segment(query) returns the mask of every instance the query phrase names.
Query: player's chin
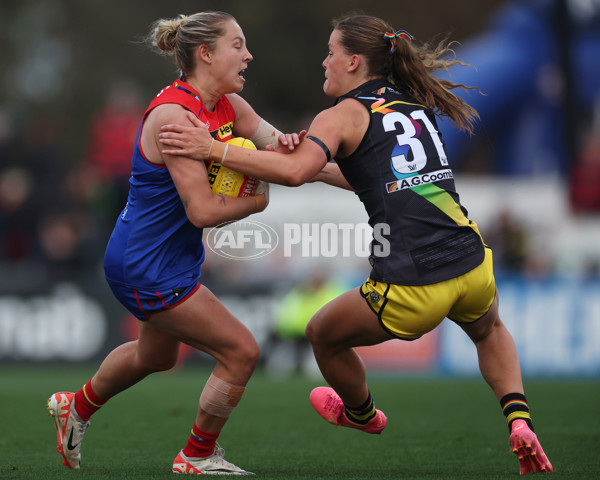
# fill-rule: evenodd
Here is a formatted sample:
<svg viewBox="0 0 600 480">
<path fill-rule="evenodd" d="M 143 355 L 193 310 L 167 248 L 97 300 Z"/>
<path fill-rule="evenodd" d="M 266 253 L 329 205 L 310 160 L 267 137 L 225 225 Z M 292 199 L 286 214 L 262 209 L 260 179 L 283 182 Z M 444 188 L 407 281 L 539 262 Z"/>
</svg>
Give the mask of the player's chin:
<svg viewBox="0 0 600 480">
<path fill-rule="evenodd" d="M 234 79 L 234 80 L 230 82 L 229 86 L 224 89 L 225 93 L 239 93 L 243 90 L 245 82 L 244 78 L 239 76 Z"/>
<path fill-rule="evenodd" d="M 242 75 L 238 75 L 236 79 L 235 84 L 237 89 L 236 91 L 238 92 L 242 90 L 243 90 L 246 80 Z"/>
</svg>

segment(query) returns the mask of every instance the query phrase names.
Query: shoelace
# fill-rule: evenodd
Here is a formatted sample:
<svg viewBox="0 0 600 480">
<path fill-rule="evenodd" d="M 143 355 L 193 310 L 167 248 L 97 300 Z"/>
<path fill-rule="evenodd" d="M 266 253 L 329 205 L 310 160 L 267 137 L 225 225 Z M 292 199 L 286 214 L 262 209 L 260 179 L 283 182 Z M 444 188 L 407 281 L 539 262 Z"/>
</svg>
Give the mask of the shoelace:
<svg viewBox="0 0 600 480">
<path fill-rule="evenodd" d="M 90 425 L 90 421 L 86 421 L 80 418 L 73 406 L 70 411 L 72 418 L 76 421 L 74 422 L 77 427 L 78 431 L 79 434 L 83 435 L 89 426 Z"/>
<path fill-rule="evenodd" d="M 87 421 L 83 423 L 76 422 L 78 423 L 78 427 L 79 433 L 82 437 L 89 426 L 91 422 Z"/>
<path fill-rule="evenodd" d="M 236 466 L 224 459 L 225 454 L 225 450 L 217 443 L 215 446 L 215 450 L 213 454 L 214 457 L 213 460 L 215 463 L 219 463 L 230 468 L 237 468 Z"/>
</svg>

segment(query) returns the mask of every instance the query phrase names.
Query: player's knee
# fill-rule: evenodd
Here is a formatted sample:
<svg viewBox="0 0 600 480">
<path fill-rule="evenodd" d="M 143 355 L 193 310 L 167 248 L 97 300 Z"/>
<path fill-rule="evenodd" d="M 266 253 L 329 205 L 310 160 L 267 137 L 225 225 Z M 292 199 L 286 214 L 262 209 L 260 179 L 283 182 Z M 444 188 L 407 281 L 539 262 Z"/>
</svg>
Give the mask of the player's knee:
<svg viewBox="0 0 600 480">
<path fill-rule="evenodd" d="M 313 324 L 311 320 L 307 325 L 305 329 L 305 336 L 310 343 L 312 344 L 315 342 L 317 333 L 316 328 Z"/>
<path fill-rule="evenodd" d="M 327 343 L 327 334 L 326 329 L 322 328 L 322 323 L 318 321 L 320 320 L 316 314 L 307 325 L 305 331 L 305 335 L 307 339 L 313 346 L 322 343 Z"/>
<path fill-rule="evenodd" d="M 259 361 L 260 355 L 260 349 L 256 342 L 252 342 L 249 346 L 248 344 L 246 350 L 245 348 L 244 356 L 245 358 L 243 362 L 250 366 L 254 369 Z"/>
<path fill-rule="evenodd" d="M 472 341 L 476 344 L 486 339 L 495 332 L 500 331 L 498 330 L 505 327 L 497 315 L 493 316 L 488 318 L 483 319 L 475 324 L 469 329 L 465 329 Z"/>
<path fill-rule="evenodd" d="M 230 359 L 231 363 L 235 364 L 235 369 L 239 372 L 247 372 L 248 377 L 251 375 L 259 361 L 260 355 L 260 350 L 253 338 L 251 341 L 246 341 L 242 342 L 234 349 Z"/>
<path fill-rule="evenodd" d="M 484 325 L 480 325 L 479 328 L 471 330 L 472 331 L 468 332 L 471 339 L 474 343 L 480 342 L 489 336 L 492 331 L 494 326 L 494 322 L 489 322 Z"/>
</svg>

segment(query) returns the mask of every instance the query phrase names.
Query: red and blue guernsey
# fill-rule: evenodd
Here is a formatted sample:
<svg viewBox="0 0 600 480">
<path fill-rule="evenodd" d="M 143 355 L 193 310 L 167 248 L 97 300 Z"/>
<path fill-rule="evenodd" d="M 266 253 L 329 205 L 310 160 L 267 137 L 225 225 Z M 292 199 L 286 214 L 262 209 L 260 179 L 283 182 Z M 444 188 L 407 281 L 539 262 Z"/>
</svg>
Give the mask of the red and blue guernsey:
<svg viewBox="0 0 600 480">
<path fill-rule="evenodd" d="M 154 164 L 146 158 L 139 143 L 144 121 L 149 112 L 159 105 L 170 103 L 179 104 L 196 115 L 208 128 L 215 139 L 225 141 L 231 138 L 235 112 L 226 96 L 221 97 L 212 112 L 206 109 L 198 93 L 190 86 L 181 80 L 177 80 L 158 94 L 146 110 L 138 131 L 132 158 L 130 184 L 128 200 L 116 223 L 107 247 L 104 260 L 105 276 L 116 297 L 139 319 L 146 319 L 150 313 L 170 308 L 180 302 L 197 289 L 201 265 L 204 260 L 203 229 L 195 227 L 189 220 L 168 169 L 165 165 Z"/>
</svg>

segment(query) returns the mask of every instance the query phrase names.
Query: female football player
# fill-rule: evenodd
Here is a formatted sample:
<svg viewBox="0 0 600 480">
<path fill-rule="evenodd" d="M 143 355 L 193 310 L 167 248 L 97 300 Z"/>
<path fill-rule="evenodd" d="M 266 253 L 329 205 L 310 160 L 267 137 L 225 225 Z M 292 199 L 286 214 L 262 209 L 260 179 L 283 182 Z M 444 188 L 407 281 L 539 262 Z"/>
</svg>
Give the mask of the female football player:
<svg viewBox="0 0 600 480">
<path fill-rule="evenodd" d="M 469 219 L 456 191 L 453 176 L 436 122 L 436 115 L 450 117 L 461 129 L 471 132 L 478 114 L 450 90 L 467 87 L 433 77 L 432 72 L 461 62 L 443 56 L 450 50 L 443 42 L 435 49 L 417 46 L 409 32 L 394 29 L 383 20 L 368 16 L 351 16 L 336 21 L 329 40 L 329 52 L 322 65 L 325 70 L 324 92 L 336 100 L 334 106 L 316 115 L 305 138 L 293 153 L 254 152 L 216 144 L 197 121 L 195 129 L 174 124 L 165 126 L 160 136 L 164 153 L 185 155 L 204 160 L 209 158 L 269 182 L 291 185 L 317 180 L 353 190 L 365 206 L 372 227 L 379 230 L 371 245 L 371 273 L 363 285 L 326 304 L 309 322 L 306 332 L 323 376 L 331 387 L 318 387 L 309 395 L 313 406 L 329 423 L 355 428 L 370 433 L 380 433 L 386 427 L 386 416 L 376 408 L 366 383 L 365 367 L 352 347 L 377 344 L 392 339 L 413 340 L 437 327 L 446 316 L 461 326 L 476 346 L 481 373 L 496 395 L 506 416 L 512 449 L 518 456 L 522 473 L 553 470 L 533 431 L 514 341 L 498 315 L 498 297 L 492 267 L 492 252 L 484 243 L 476 223 Z"/>
<path fill-rule="evenodd" d="M 254 197 L 235 198 L 211 192 L 205 165 L 178 154 L 161 153 L 158 135 L 164 123 L 187 123 L 186 111 L 204 125 L 219 144 L 235 135 L 251 139 L 260 149 L 279 141 L 292 145 L 299 142 L 298 135 L 283 135 L 265 121 L 238 94 L 244 87 L 244 72 L 252 59 L 242 29 L 231 15 L 221 12 L 204 12 L 156 22 L 149 37 L 151 43 L 164 53 L 174 57 L 182 75 L 152 100 L 141 122 L 133 154 L 128 202 L 119 217 L 107 247 L 104 266 L 106 278 L 117 299 L 138 319 L 139 336 L 137 340 L 119 346 L 108 355 L 90 381 L 76 393 L 62 392 L 53 394 L 48 401 L 48 408 L 55 417 L 59 450 L 68 468 L 80 469 L 81 442 L 91 416 L 110 398 L 133 385 L 151 373 L 169 369 L 175 365 L 181 341 L 216 358 L 216 365 L 201 393 L 196 417 L 187 443 L 174 459 L 173 472 L 194 474 L 249 474 L 226 460 L 216 442 L 222 427 L 240 400 L 259 357 L 259 348 L 250 331 L 231 314 L 207 288 L 199 283 L 201 265 L 204 259 L 203 228 L 242 218 L 264 209 L 269 201 L 265 185 Z"/>
</svg>

